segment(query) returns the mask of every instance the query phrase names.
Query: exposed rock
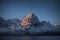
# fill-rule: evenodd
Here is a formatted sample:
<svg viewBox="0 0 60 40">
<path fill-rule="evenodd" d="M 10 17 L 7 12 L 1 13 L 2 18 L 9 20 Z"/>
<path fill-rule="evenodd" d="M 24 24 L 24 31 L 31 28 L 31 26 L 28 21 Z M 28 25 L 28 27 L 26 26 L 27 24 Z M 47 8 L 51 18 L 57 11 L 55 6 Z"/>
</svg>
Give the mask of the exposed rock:
<svg viewBox="0 0 60 40">
<path fill-rule="evenodd" d="M 16 18 L 17 19 L 8 19 L 7 21 L 11 27 L 12 24 L 13 25 L 17 26 L 20 25 L 20 19 Z"/>
<path fill-rule="evenodd" d="M 31 25 L 39 25 L 40 23 L 40 22 L 37 16 L 32 13 L 29 14 L 22 19 L 21 26 L 26 27 L 24 26 Z"/>
<path fill-rule="evenodd" d="M 7 21 L 1 17 L 0 18 L 0 27 L 5 27 L 9 26 Z"/>
</svg>

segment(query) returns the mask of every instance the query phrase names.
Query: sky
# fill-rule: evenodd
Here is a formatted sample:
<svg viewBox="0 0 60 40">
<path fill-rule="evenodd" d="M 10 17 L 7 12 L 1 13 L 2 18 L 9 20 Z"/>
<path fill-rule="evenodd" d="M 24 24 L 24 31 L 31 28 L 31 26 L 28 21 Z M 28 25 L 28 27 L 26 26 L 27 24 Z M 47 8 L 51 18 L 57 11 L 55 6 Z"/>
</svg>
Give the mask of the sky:
<svg viewBox="0 0 60 40">
<path fill-rule="evenodd" d="M 6 1 L 3 0 L 1 1 L 0 2 L 0 17 L 3 17 L 5 19 L 12 19 L 17 18 L 21 19 L 25 16 L 31 12 L 35 14 L 39 19 L 41 21 L 48 21 L 53 24 L 60 24 L 60 17 L 59 19 L 60 15 L 60 3 L 59 5 L 60 1 L 58 0 L 7 0 L 9 1 L 5 0 Z"/>
</svg>

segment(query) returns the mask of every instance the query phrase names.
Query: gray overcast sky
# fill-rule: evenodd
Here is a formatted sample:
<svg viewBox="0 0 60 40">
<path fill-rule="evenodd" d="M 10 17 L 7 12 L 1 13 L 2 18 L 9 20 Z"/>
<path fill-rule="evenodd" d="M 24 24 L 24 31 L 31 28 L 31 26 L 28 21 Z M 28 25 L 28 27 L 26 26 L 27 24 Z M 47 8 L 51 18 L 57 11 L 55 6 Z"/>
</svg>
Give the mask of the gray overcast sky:
<svg viewBox="0 0 60 40">
<path fill-rule="evenodd" d="M 46 20 L 52 23 L 53 25 L 53 23 L 60 24 L 60 17 L 59 19 L 60 15 L 60 3 L 59 5 L 60 1 L 58 0 L 16 0 L 14 1 L 0 1 L 0 9 L 1 7 L 0 12 L 0 17 L 2 17 L 6 19 L 17 18 L 22 19 L 23 17 L 31 12 L 35 14 L 41 21 L 46 21 Z"/>
</svg>

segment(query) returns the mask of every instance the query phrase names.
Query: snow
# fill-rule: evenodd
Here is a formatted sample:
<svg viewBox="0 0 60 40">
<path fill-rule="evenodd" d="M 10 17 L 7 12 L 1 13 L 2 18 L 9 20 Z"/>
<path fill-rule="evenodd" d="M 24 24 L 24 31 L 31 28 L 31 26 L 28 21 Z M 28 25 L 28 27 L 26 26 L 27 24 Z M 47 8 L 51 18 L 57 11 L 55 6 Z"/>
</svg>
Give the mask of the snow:
<svg viewBox="0 0 60 40">
<path fill-rule="evenodd" d="M 37 16 L 31 13 L 26 16 L 22 19 L 22 22 L 19 21 L 19 19 L 13 19 L 11 20 L 10 18 L 9 20 L 6 21 L 5 19 L 6 23 L 8 23 L 9 24 L 9 27 L 5 25 L 5 23 L 1 20 L 0 21 L 2 21 L 1 24 L 4 24 L 2 26 L 0 25 L 0 32 L 16 32 L 16 31 L 20 33 L 24 34 L 26 31 L 27 33 L 29 32 L 31 35 L 32 33 L 38 33 L 41 32 L 42 33 L 42 32 L 47 32 L 47 31 L 60 31 L 60 25 L 54 25 L 53 26 L 50 24 L 50 22 L 47 21 L 39 21 L 39 20 Z M 4 19 L 3 19 L 4 20 Z M 2 23 L 3 22 L 3 23 Z M 21 24 L 21 25 L 20 25 Z M 4 25 L 4 26 L 3 26 Z"/>
<path fill-rule="evenodd" d="M 33 26 L 28 25 L 27 27 L 23 28 L 20 26 L 15 26 L 13 25 L 7 28 L 0 27 L 0 32 L 10 32 L 8 31 L 13 32 L 18 31 L 19 33 L 19 30 L 23 32 L 24 33 L 25 32 L 29 32 L 30 34 L 37 33 L 41 32 L 41 33 L 49 31 L 56 31 L 60 31 L 60 30 L 58 30 L 59 28 L 60 27 L 56 28 L 53 26 L 47 23 L 44 24 L 39 26 L 31 25 Z"/>
<path fill-rule="evenodd" d="M 30 24 L 35 24 L 40 23 L 40 22 L 37 16 L 32 13 L 29 14 L 22 19 L 21 26 L 26 26 Z"/>
</svg>

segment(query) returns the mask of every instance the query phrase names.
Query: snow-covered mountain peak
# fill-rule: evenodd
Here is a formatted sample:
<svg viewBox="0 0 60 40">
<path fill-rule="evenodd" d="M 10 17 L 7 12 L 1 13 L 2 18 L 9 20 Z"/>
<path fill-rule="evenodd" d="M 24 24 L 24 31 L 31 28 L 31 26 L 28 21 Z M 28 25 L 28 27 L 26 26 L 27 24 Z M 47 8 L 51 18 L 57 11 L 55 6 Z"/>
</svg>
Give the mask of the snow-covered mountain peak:
<svg viewBox="0 0 60 40">
<path fill-rule="evenodd" d="M 38 18 L 35 14 L 31 13 L 29 14 L 22 19 L 21 26 L 25 26 L 30 25 L 39 24 L 40 22 Z"/>
</svg>

